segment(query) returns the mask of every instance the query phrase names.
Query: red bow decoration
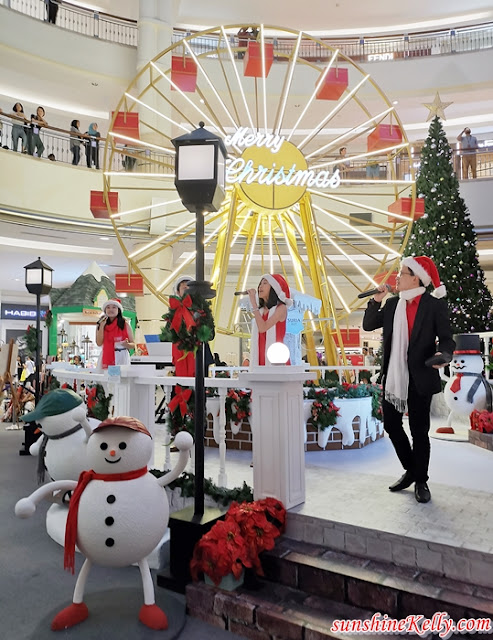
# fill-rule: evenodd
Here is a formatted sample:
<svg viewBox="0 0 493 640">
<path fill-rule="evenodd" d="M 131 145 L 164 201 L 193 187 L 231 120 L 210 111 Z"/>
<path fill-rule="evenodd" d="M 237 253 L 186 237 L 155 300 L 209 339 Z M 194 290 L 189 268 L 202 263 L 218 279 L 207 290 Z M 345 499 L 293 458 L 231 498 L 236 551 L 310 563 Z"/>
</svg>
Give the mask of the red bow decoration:
<svg viewBox="0 0 493 640">
<path fill-rule="evenodd" d="M 196 323 L 190 310 L 192 306 L 192 300 L 190 295 L 188 295 L 182 299 L 175 297 L 170 297 L 169 303 L 170 309 L 176 310 L 175 311 L 171 324 L 171 328 L 178 334 L 182 321 L 184 322 L 187 330 L 196 325 Z"/>
<path fill-rule="evenodd" d="M 460 374 L 457 374 L 455 378 L 454 378 L 450 387 L 450 390 L 453 394 L 461 389 L 461 379 L 464 375 L 459 373 Z"/>
<path fill-rule="evenodd" d="M 192 389 L 182 389 L 177 385 L 175 388 L 175 394 L 174 398 L 170 401 L 168 405 L 170 412 L 174 412 L 175 409 L 179 406 L 182 417 L 184 417 L 187 412 L 188 407 L 187 403 L 190 398 L 192 393 Z"/>
<path fill-rule="evenodd" d="M 91 411 L 95 405 L 97 401 L 96 392 L 97 391 L 96 387 L 91 387 L 93 388 L 86 388 L 87 404 L 88 407 Z"/>
</svg>

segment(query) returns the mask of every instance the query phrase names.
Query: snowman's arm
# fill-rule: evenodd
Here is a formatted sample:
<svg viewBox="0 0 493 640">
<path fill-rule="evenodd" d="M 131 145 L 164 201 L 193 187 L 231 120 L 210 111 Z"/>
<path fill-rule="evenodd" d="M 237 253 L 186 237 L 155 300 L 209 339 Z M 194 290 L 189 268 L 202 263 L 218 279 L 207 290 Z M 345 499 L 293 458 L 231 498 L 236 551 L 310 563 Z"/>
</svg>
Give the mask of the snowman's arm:
<svg viewBox="0 0 493 640">
<path fill-rule="evenodd" d="M 176 435 L 173 444 L 180 450 L 178 462 L 170 472 L 158 479 L 158 482 L 162 487 L 166 486 L 175 480 L 184 470 L 188 464 L 189 456 L 189 452 L 193 445 L 193 440 L 192 435 L 185 431 L 181 431 Z"/>
<path fill-rule="evenodd" d="M 38 456 L 40 447 L 42 443 L 43 437 L 43 435 L 41 435 L 29 448 L 30 455 L 34 456 Z"/>
<path fill-rule="evenodd" d="M 36 505 L 44 499 L 51 495 L 56 491 L 62 490 L 67 491 L 74 490 L 77 485 L 77 481 L 69 480 L 62 480 L 49 483 L 39 488 L 29 496 L 18 501 L 15 506 L 15 516 L 22 518 L 27 518 L 33 515 L 36 510 Z"/>
</svg>

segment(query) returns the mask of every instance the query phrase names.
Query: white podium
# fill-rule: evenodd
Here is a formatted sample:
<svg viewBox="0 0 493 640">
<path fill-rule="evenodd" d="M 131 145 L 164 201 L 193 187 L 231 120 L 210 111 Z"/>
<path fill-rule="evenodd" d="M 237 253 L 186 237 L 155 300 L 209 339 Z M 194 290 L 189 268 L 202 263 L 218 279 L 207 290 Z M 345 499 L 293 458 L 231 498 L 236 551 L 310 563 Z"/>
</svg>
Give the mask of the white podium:
<svg viewBox="0 0 493 640">
<path fill-rule="evenodd" d="M 288 509 L 305 502 L 305 465 L 303 399 L 303 381 L 313 378 L 313 372 L 308 372 L 301 367 L 279 365 L 253 368 L 248 372 L 240 373 L 239 379 L 240 385 L 252 389 L 250 422 L 253 442 L 253 464 L 254 496 L 255 500 L 269 497 L 278 498 Z"/>
</svg>

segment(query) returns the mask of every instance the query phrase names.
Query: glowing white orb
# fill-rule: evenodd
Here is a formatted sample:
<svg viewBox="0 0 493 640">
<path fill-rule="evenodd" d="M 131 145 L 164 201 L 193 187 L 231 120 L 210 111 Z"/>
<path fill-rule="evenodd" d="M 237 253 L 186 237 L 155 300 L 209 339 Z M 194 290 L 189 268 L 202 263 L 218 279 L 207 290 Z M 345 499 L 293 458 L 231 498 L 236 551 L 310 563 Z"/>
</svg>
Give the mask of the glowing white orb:
<svg viewBox="0 0 493 640">
<path fill-rule="evenodd" d="M 290 357 L 289 349 L 284 343 L 276 342 L 269 347 L 267 351 L 267 358 L 271 364 L 276 365 L 286 364 Z"/>
</svg>

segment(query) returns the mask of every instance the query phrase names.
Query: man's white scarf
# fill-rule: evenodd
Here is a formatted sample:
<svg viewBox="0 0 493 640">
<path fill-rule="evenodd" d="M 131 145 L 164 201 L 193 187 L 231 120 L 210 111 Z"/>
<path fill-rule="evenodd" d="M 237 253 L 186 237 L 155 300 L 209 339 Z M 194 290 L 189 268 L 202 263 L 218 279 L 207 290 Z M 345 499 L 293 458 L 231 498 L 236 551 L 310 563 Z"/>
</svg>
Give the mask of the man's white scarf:
<svg viewBox="0 0 493 640">
<path fill-rule="evenodd" d="M 396 307 L 393 324 L 393 328 L 390 357 L 385 383 L 385 399 L 390 403 L 401 413 L 405 413 L 407 407 L 407 403 L 409 380 L 408 359 L 407 359 L 409 340 L 408 326 L 406 308 L 407 301 L 423 294 L 427 290 L 423 287 L 418 287 L 413 289 L 402 291 L 399 295 L 400 299 Z"/>
</svg>

